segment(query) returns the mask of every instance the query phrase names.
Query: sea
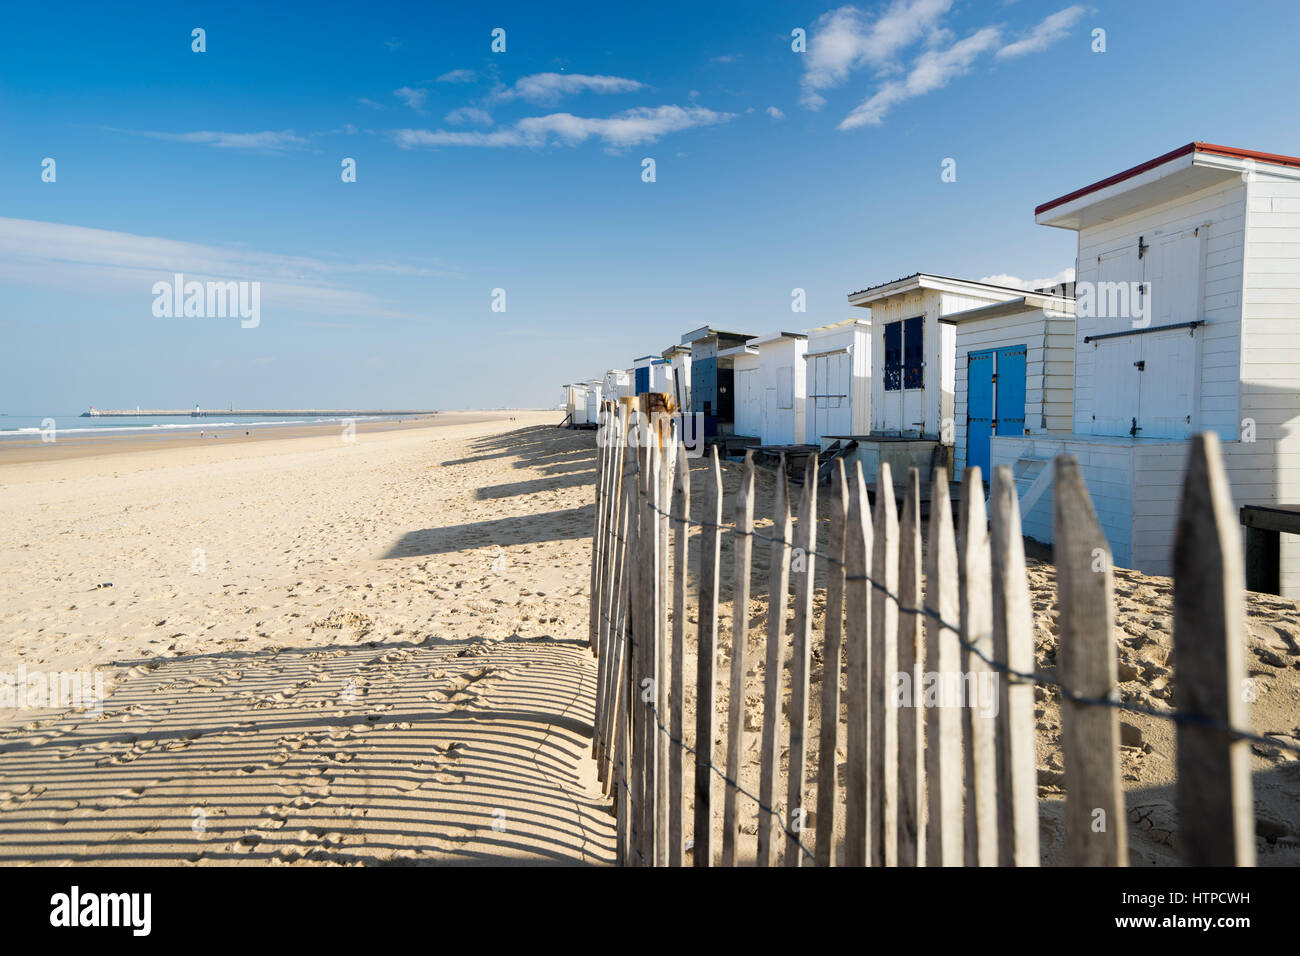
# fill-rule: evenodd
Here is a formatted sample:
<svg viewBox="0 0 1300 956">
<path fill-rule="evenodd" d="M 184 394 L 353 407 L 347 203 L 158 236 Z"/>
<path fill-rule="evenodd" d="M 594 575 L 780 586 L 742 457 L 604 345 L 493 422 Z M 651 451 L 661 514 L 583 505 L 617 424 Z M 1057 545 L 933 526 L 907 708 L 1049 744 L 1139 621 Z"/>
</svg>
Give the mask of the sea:
<svg viewBox="0 0 1300 956">
<path fill-rule="evenodd" d="M 0 414 L 0 441 L 38 437 L 52 427 L 56 436 L 101 436 L 132 433 L 142 433 L 158 437 L 173 434 L 178 436 L 223 428 L 270 429 L 287 426 L 339 423 L 350 419 L 342 416 L 297 418 L 226 415 L 195 418 L 175 416 L 82 417 L 80 412 L 43 415 Z M 352 417 L 353 422 L 416 418 L 417 416 L 405 415 Z"/>
</svg>

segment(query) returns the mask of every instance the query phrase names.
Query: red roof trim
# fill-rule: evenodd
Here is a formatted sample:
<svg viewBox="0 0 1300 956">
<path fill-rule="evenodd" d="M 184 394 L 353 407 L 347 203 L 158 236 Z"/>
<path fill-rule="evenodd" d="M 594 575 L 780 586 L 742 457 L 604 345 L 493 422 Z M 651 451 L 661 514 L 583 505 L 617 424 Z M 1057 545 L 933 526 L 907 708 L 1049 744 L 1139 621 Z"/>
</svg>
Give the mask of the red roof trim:
<svg viewBox="0 0 1300 956">
<path fill-rule="evenodd" d="M 1199 142 L 1192 142 L 1160 156 L 1038 206 L 1035 210 L 1036 217 L 1042 213 L 1138 175 L 1189 153 L 1198 152 L 1242 159 L 1252 159 L 1263 162 L 1300 168 L 1300 157 L 1295 157 L 1261 152 Z"/>
</svg>

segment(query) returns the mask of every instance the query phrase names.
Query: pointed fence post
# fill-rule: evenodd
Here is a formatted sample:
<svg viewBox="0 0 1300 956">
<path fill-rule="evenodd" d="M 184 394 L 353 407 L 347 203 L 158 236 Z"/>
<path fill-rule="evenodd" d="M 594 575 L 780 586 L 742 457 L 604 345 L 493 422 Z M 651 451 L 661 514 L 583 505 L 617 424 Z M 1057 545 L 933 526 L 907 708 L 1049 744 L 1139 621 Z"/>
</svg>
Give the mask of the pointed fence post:
<svg viewBox="0 0 1300 956">
<path fill-rule="evenodd" d="M 1174 547 L 1174 697 L 1179 711 L 1194 714 L 1218 724 L 1244 728 L 1246 720 L 1244 669 L 1244 581 L 1242 544 L 1216 433 L 1198 433 L 1192 440 Z M 1248 743 L 1212 726 L 1181 722 L 1176 729 L 1178 841 L 1184 864 L 1191 866 L 1255 866 L 1254 806 Z"/>
<path fill-rule="evenodd" d="M 775 479 L 774 523 L 770 533 L 771 539 L 769 569 L 769 602 L 766 641 L 765 678 L 761 751 L 757 846 L 757 866 L 773 866 L 772 830 L 777 770 L 780 751 L 780 732 L 783 689 L 784 628 L 787 610 L 790 567 L 791 522 L 786 474 L 786 457 L 782 452 Z"/>
<path fill-rule="evenodd" d="M 722 481 L 716 443 L 710 446 L 710 462 L 705 481 L 705 506 L 702 513 L 699 616 L 697 651 L 697 678 L 694 791 L 695 796 L 693 865 L 697 867 L 713 866 L 712 794 L 716 696 L 716 662 L 720 548 L 722 510 Z"/>
<path fill-rule="evenodd" d="M 681 866 L 684 858 L 684 798 L 683 761 L 685 737 L 684 718 L 685 679 L 684 668 L 686 613 L 686 598 L 689 580 L 689 548 L 690 472 L 685 446 L 678 449 L 674 501 L 672 511 L 674 523 L 675 549 L 671 679 L 671 730 L 674 741 L 669 758 L 670 791 L 669 846 L 669 866 Z"/>
<path fill-rule="evenodd" d="M 1118 694 L 1116 652 L 1114 638 L 1113 566 L 1110 548 L 1100 528 L 1076 460 L 1063 454 L 1054 461 L 1054 555 L 1058 576 L 1060 681 L 1069 692 L 1085 699 L 1115 700 Z M 1113 707 L 1073 700 L 1063 692 L 1061 703 L 1062 736 L 1066 797 L 1066 844 L 1067 866 L 1127 866 L 1126 815 L 1120 786 L 1118 712 Z"/>
<path fill-rule="evenodd" d="M 669 569 L 671 500 L 674 483 L 676 442 L 670 417 L 660 413 L 657 418 L 658 463 L 657 468 L 657 523 L 656 606 L 655 733 L 657 777 L 655 832 L 656 838 L 656 866 L 669 866 L 670 806 L 669 754 L 681 750 L 670 740 L 669 685 L 670 625 L 669 618 L 672 590 Z"/>
<path fill-rule="evenodd" d="M 1039 866 L 1038 834 L 1037 767 L 1032 682 L 1004 673 L 998 674 L 999 706 L 997 721 L 997 790 L 998 865 L 1004 866 Z M 1034 632 L 1017 493 L 1011 467 L 1003 465 L 994 470 L 991 501 L 991 545 L 993 580 L 993 647 L 995 659 L 1004 662 L 1010 670 L 1023 674 L 1034 672 Z"/>
<path fill-rule="evenodd" d="M 996 755 L 993 711 L 997 703 L 993 669 L 988 662 L 993 660 L 992 593 L 989 536 L 981 471 L 975 466 L 964 470 L 959 551 L 961 585 L 960 624 L 962 629 L 964 672 L 962 703 L 964 708 L 965 768 L 967 789 L 964 850 L 966 866 L 993 866 L 997 864 Z M 992 700 L 985 700 L 990 689 L 994 690 Z"/>
<path fill-rule="evenodd" d="M 846 576 L 845 580 L 846 736 L 845 866 L 867 866 L 871 858 L 871 822 L 868 790 L 871 722 L 869 691 L 872 644 L 871 618 L 869 613 L 871 588 L 867 576 L 872 563 L 873 538 L 870 507 L 860 459 L 855 458 L 852 463 L 849 493 L 849 508 L 845 546 Z"/>
<path fill-rule="evenodd" d="M 894 689 L 897 670 L 898 525 L 891 470 L 888 462 L 881 462 L 878 469 L 875 509 L 871 604 L 872 656 L 870 666 L 871 758 L 868 785 L 873 830 L 871 838 L 873 866 L 897 866 L 898 710 L 894 702 Z"/>
<path fill-rule="evenodd" d="M 802 866 L 804 850 L 800 837 L 807 817 L 806 784 L 807 754 L 807 730 L 809 709 L 812 613 L 817 533 L 817 500 L 818 456 L 815 452 L 807 458 L 799 508 L 796 544 L 803 569 L 796 575 L 791 670 L 791 700 L 788 713 L 789 744 L 786 809 L 786 837 L 783 862 L 787 867 Z"/>
<path fill-rule="evenodd" d="M 964 775 L 961 708 L 946 691 L 960 675 L 961 652 L 958 634 L 959 618 L 958 564 L 948 476 L 941 466 L 933 471 L 926 576 L 926 668 L 932 683 L 926 688 L 927 866 L 957 867 L 963 865 L 964 828 L 963 811 Z"/>
<path fill-rule="evenodd" d="M 924 722 L 925 710 L 922 692 L 924 658 L 922 600 L 920 495 L 918 470 L 912 467 L 908 473 L 904 504 L 899 523 L 899 605 L 897 639 L 897 679 L 906 693 L 891 692 L 902 705 L 898 710 L 898 866 L 925 865 L 924 796 Z"/>
<path fill-rule="evenodd" d="M 733 636 L 730 669 L 730 685 L 728 705 L 727 752 L 727 778 L 739 782 L 744 751 L 744 717 L 746 701 L 747 667 L 746 661 L 748 637 L 753 539 L 755 474 L 752 450 L 746 452 L 744 470 L 735 509 L 733 608 Z M 737 798 L 739 794 L 735 786 L 725 785 L 722 848 L 722 866 L 736 866 L 736 846 L 738 835 Z"/>
<path fill-rule="evenodd" d="M 833 866 L 836 804 L 841 663 L 844 627 L 844 595 L 846 571 L 846 529 L 849 499 L 843 459 L 837 458 L 832 463 L 832 487 L 828 504 L 829 522 L 828 556 L 826 566 L 826 612 L 824 628 L 823 662 L 815 843 L 816 866 Z"/>
</svg>

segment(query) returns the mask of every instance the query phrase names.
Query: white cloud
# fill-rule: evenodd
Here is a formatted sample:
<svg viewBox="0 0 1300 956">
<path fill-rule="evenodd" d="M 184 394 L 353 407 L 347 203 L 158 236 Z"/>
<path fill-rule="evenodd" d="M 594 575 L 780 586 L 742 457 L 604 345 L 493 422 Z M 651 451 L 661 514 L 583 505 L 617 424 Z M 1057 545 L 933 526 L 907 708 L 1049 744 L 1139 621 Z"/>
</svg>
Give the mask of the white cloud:
<svg viewBox="0 0 1300 956">
<path fill-rule="evenodd" d="M 417 111 L 421 111 L 427 98 L 428 93 L 427 89 L 421 88 L 412 88 L 404 86 L 393 91 L 395 95 L 405 103 L 410 108 Z"/>
<path fill-rule="evenodd" d="M 468 106 L 459 108 L 450 112 L 444 117 L 444 121 L 454 125 L 469 124 L 487 126 L 492 124 L 493 118 L 489 112 L 480 108 Z"/>
<path fill-rule="evenodd" d="M 438 76 L 436 81 L 440 83 L 467 83 L 474 82 L 477 77 L 476 71 L 469 69 L 455 69 Z"/>
<path fill-rule="evenodd" d="M 353 97 L 353 100 L 358 104 L 364 107 L 375 110 L 383 110 L 385 107 L 381 104 L 371 99 L 364 97 Z"/>
<path fill-rule="evenodd" d="M 220 247 L 172 239 L 56 223 L 0 218 L 0 275 L 16 282 L 57 289 L 80 288 L 96 292 L 137 295 L 144 314 L 148 315 L 152 283 L 178 272 L 202 282 L 209 279 L 261 281 L 264 303 L 274 302 L 286 308 L 377 318 L 421 319 L 426 317 L 394 309 L 387 300 L 343 283 L 345 277 L 396 275 L 430 277 L 459 275 L 432 263 L 416 264 L 349 262 Z"/>
<path fill-rule="evenodd" d="M 925 34 L 936 29 L 940 18 L 952 7 L 952 0 L 893 0 L 889 7 L 873 21 L 857 7 L 848 5 L 823 13 L 813 25 L 804 64 L 801 101 L 807 108 L 818 109 L 826 102 L 820 92 L 843 85 L 852 71 L 869 66 L 881 72 L 893 70 L 893 57 Z"/>
<path fill-rule="evenodd" d="M 735 114 L 717 112 L 701 107 L 666 106 L 630 109 L 606 118 L 581 117 L 570 113 L 557 113 L 523 119 L 512 126 L 486 132 L 403 129 L 392 131 L 392 137 L 401 148 L 452 146 L 507 147 L 517 146 L 540 147 L 552 143 L 576 145 L 594 137 L 613 150 L 653 142 L 670 133 L 729 121 Z"/>
<path fill-rule="evenodd" d="M 1026 280 L 1007 274 L 1001 274 L 983 277 L 979 281 L 984 283 L 1024 289 L 1026 291 L 1045 288 L 1075 281 L 1075 267 L 1067 267 L 1052 277 Z"/>
<path fill-rule="evenodd" d="M 537 104 L 554 103 L 564 96 L 585 92 L 604 94 L 633 92 L 644 88 L 644 84 L 634 80 L 615 76 L 553 73 L 539 73 L 520 78 L 513 86 L 500 90 L 495 96 L 496 100 L 505 101 L 520 99 Z"/>
<path fill-rule="evenodd" d="M 998 58 L 1012 58 L 1043 51 L 1067 35 L 1071 29 L 1086 12 L 1085 6 L 1075 5 L 1063 9 L 1047 17 L 1022 38 L 1001 48 L 997 53 Z"/>
<path fill-rule="evenodd" d="M 267 131 L 248 133 L 237 133 L 218 131 L 200 131 L 177 133 L 127 130 L 108 128 L 112 131 L 159 140 L 199 144 L 230 149 L 257 149 L 279 151 L 308 145 L 308 140 L 295 134 L 292 130 L 282 131 Z"/>
<path fill-rule="evenodd" d="M 905 79 L 888 81 L 879 88 L 877 92 L 854 108 L 839 124 L 838 129 L 848 130 L 867 125 L 879 125 L 888 111 L 899 103 L 944 87 L 954 78 L 965 73 L 978 57 L 997 46 L 1001 39 L 1000 30 L 989 26 L 944 49 L 927 50 L 919 56 Z"/>
<path fill-rule="evenodd" d="M 773 106 L 766 107 L 767 114 L 773 118 L 778 120 L 786 118 L 784 112 L 778 108 Z"/>
<path fill-rule="evenodd" d="M 727 54 L 718 56 L 712 58 L 710 62 L 722 64 L 733 64 L 737 62 L 742 58 L 743 54 Z"/>
</svg>

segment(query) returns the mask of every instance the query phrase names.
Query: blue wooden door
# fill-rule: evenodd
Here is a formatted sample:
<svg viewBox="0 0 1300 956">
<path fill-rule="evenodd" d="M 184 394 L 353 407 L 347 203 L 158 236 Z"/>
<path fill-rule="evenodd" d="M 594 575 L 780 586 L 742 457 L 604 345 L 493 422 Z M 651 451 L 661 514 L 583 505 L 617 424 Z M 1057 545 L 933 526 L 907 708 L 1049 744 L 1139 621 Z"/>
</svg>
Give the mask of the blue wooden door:
<svg viewBox="0 0 1300 956">
<path fill-rule="evenodd" d="M 643 366 L 635 369 L 635 394 L 639 396 L 650 391 L 650 368 Z"/>
<path fill-rule="evenodd" d="M 993 430 L 995 349 L 968 353 L 968 388 L 967 467 L 980 467 L 982 477 L 987 478 L 990 458 L 990 438 Z"/>
<path fill-rule="evenodd" d="M 1025 346 L 998 348 L 996 358 L 996 403 L 995 434 L 1017 436 L 1024 434 L 1025 422 L 1026 358 L 1027 350 Z"/>
</svg>

